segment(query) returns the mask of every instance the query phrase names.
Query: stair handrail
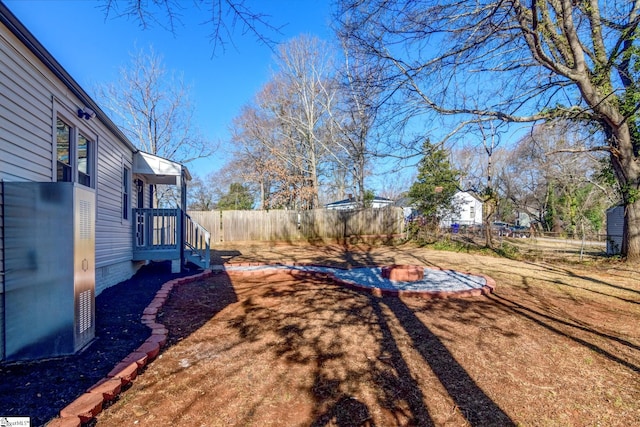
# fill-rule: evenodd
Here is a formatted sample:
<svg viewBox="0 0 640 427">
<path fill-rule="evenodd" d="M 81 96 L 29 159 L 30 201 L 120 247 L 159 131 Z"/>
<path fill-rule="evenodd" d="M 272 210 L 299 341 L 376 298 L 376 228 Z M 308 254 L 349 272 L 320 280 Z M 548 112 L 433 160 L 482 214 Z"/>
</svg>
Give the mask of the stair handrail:
<svg viewBox="0 0 640 427">
<path fill-rule="evenodd" d="M 197 253 L 199 257 L 203 260 L 204 265 L 202 267 L 206 269 L 210 267 L 210 244 L 211 234 L 201 225 L 194 220 L 185 212 L 186 224 L 185 246 L 189 249 Z"/>
</svg>

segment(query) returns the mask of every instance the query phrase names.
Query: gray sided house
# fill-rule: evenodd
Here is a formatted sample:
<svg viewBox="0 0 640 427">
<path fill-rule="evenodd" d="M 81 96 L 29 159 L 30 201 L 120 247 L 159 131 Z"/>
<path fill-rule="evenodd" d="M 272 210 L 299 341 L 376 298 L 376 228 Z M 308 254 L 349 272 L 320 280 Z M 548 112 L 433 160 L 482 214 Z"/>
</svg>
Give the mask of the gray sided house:
<svg viewBox="0 0 640 427">
<path fill-rule="evenodd" d="M 90 97 L 4 5 L 0 1 L 0 360 L 27 360 L 75 353 L 93 340 L 95 332 L 95 296 L 105 289 L 131 277 L 139 268 L 150 260 L 171 260 L 175 271 L 188 260 L 198 261 L 205 268 L 208 264 L 208 233 L 186 216 L 186 184 L 190 177 L 188 170 L 180 164 L 138 151 Z M 168 184 L 178 187 L 182 204 L 174 209 L 152 209 L 152 186 L 156 184 Z"/>
</svg>

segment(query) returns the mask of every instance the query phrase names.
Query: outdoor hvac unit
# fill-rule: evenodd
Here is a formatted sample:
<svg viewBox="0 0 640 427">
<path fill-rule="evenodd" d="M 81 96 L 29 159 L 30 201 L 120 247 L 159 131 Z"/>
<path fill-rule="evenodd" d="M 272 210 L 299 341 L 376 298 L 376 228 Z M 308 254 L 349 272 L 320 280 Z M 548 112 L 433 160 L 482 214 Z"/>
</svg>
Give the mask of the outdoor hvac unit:
<svg viewBox="0 0 640 427">
<path fill-rule="evenodd" d="M 92 189 L 72 183 L 36 183 L 30 182 L 16 183 L 4 182 L 5 263 L 4 314 L 4 359 L 9 360 L 28 360 L 73 354 L 84 347 L 94 339 L 95 331 L 95 193 Z"/>
</svg>

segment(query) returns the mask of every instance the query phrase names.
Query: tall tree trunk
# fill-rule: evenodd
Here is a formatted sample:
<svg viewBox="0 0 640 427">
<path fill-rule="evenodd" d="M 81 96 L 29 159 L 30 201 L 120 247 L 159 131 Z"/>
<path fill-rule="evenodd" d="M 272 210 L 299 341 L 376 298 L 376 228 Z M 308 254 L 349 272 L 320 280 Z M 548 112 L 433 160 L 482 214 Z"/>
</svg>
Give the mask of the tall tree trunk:
<svg viewBox="0 0 640 427">
<path fill-rule="evenodd" d="M 627 260 L 636 262 L 640 261 L 640 197 L 636 200 L 625 204 L 624 215 L 624 225 L 622 249 L 622 254 L 626 256 Z"/>
<path fill-rule="evenodd" d="M 493 248 L 493 237 L 492 220 L 496 211 L 496 205 L 495 194 L 493 190 L 492 179 L 492 171 L 493 167 L 492 162 L 492 151 L 493 144 L 489 150 L 485 142 L 484 147 L 488 156 L 487 163 L 487 182 L 485 190 L 485 195 L 486 193 L 484 204 L 485 205 L 484 212 L 484 228 L 485 246 L 489 248 Z"/>
<path fill-rule="evenodd" d="M 627 123 L 623 122 L 617 126 L 611 126 L 607 135 L 613 147 L 610 158 L 615 175 L 622 191 L 624 207 L 624 229 L 621 253 L 628 261 L 640 261 L 640 161 L 635 150 L 630 130 Z"/>
<path fill-rule="evenodd" d="M 491 196 L 485 198 L 483 204 L 483 226 L 485 242 L 485 246 L 489 248 L 493 248 L 493 237 L 492 220 L 495 214 L 494 199 L 493 195 L 489 195 Z"/>
</svg>

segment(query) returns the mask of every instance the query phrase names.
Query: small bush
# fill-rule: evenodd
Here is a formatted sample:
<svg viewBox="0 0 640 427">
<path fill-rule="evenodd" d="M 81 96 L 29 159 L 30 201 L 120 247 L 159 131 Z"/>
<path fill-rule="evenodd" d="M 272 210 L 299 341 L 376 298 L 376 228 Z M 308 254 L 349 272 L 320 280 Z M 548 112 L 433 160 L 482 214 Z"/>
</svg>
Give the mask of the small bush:
<svg viewBox="0 0 640 427">
<path fill-rule="evenodd" d="M 520 252 L 519 248 L 509 243 L 503 242 L 499 247 L 494 250 L 499 255 L 506 258 L 513 259 L 520 259 Z"/>
</svg>

